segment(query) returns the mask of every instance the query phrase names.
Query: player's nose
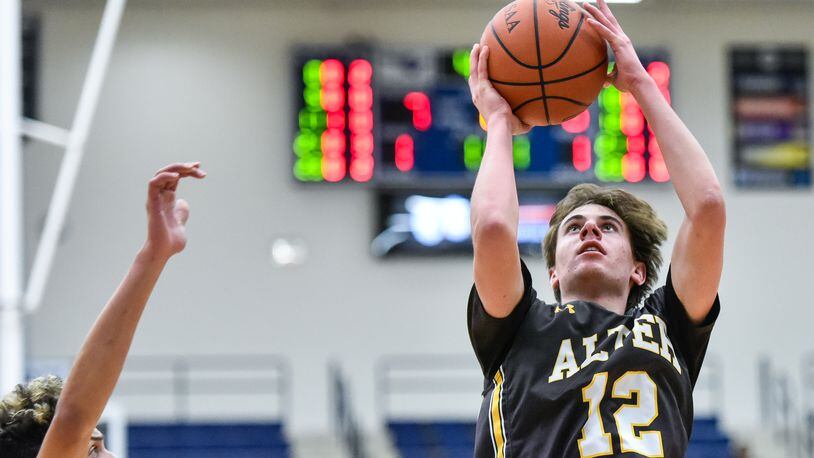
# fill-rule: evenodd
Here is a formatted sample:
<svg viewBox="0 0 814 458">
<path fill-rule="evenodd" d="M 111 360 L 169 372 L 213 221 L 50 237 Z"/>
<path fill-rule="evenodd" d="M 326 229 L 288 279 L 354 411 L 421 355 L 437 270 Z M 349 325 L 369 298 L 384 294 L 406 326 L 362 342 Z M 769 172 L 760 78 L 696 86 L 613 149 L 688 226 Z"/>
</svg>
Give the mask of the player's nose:
<svg viewBox="0 0 814 458">
<path fill-rule="evenodd" d="M 581 240 L 593 239 L 602 240 L 602 233 L 597 224 L 593 220 L 588 220 L 583 226 L 579 236 Z"/>
</svg>

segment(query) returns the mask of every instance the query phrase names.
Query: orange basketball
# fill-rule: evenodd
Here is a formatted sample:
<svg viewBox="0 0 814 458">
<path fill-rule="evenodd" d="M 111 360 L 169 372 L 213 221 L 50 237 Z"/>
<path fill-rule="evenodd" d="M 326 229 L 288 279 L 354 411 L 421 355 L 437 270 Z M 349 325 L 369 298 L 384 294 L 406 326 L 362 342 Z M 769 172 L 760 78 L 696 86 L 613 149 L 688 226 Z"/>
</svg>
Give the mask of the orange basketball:
<svg viewBox="0 0 814 458">
<path fill-rule="evenodd" d="M 488 68 L 491 81 L 496 89 L 508 102 L 517 116 L 528 125 L 541 126 L 559 124 L 580 114 L 596 99 L 605 81 L 608 67 L 608 56 L 605 42 L 587 21 L 587 15 L 571 0 L 516 0 L 500 10 L 486 27 L 480 43 L 489 46 Z"/>
</svg>

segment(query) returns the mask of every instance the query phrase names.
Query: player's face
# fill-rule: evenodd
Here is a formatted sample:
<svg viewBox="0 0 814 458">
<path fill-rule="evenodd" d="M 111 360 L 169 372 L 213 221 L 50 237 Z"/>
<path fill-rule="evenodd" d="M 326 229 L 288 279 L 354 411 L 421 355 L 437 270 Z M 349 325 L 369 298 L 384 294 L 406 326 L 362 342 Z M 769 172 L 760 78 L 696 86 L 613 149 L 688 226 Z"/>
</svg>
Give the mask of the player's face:
<svg viewBox="0 0 814 458">
<path fill-rule="evenodd" d="M 104 441 L 104 437 L 102 433 L 97 429 L 95 429 L 92 434 L 89 444 L 87 457 L 92 458 L 116 458 L 113 454 L 105 448 Z"/>
<path fill-rule="evenodd" d="M 643 263 L 634 260 L 627 226 L 619 215 L 609 208 L 595 204 L 587 204 L 576 209 L 566 216 L 558 229 L 555 266 L 551 273 L 553 286 L 559 286 L 561 291 L 579 291 L 589 287 L 608 289 L 617 287 L 620 293 L 628 292 L 633 283 L 640 284 L 644 282 Z"/>
</svg>

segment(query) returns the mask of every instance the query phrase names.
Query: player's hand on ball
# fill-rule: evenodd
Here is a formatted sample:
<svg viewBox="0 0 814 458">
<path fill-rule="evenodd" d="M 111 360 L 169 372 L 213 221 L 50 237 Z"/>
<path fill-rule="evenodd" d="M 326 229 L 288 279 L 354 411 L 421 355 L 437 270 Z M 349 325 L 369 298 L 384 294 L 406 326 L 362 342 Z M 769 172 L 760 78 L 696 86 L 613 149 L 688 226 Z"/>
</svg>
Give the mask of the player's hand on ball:
<svg viewBox="0 0 814 458">
<path fill-rule="evenodd" d="M 182 178 L 189 177 L 200 179 L 205 177 L 207 173 L 199 168 L 200 163 L 178 163 L 169 165 L 157 171 L 154 177 L 150 180 L 148 190 L 148 197 L 146 205 L 148 217 L 148 235 L 144 249 L 156 257 L 166 259 L 183 250 L 186 244 L 185 225 L 189 215 L 189 206 L 185 200 L 176 198 L 175 192 L 179 182 Z"/>
<path fill-rule="evenodd" d="M 595 28 L 602 38 L 606 40 L 612 48 L 616 61 L 615 69 L 608 75 L 608 82 L 621 91 L 628 92 L 650 77 L 638 57 L 631 41 L 624 32 L 619 23 L 604 0 L 597 0 L 598 7 L 586 2 L 583 6 L 589 15 L 588 22 Z"/>
<path fill-rule="evenodd" d="M 489 79 L 487 64 L 489 53 L 488 47 L 475 44 L 470 54 L 470 69 L 469 86 L 474 104 L 488 125 L 496 117 L 504 117 L 509 120 L 513 136 L 526 133 L 532 128 L 520 120 L 513 112 L 507 101 L 495 90 Z"/>
</svg>

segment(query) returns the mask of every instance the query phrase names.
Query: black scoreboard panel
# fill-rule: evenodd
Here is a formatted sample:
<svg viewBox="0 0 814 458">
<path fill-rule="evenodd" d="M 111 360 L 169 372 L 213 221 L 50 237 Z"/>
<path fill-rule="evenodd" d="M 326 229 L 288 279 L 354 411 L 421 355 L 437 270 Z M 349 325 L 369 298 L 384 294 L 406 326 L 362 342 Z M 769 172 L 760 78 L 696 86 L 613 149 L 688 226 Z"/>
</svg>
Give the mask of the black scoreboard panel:
<svg viewBox="0 0 814 458">
<path fill-rule="evenodd" d="M 446 191 L 424 192 L 394 191 L 378 193 L 376 234 L 371 245 L 372 254 L 379 257 L 410 255 L 429 256 L 472 253 L 469 191 L 453 192 Z M 519 196 L 520 209 L 519 214 L 518 241 L 521 255 L 535 257 L 542 256 L 542 242 L 549 227 L 549 222 L 558 202 L 566 195 L 563 191 L 521 192 Z"/>
<path fill-rule="evenodd" d="M 486 136 L 470 97 L 467 81 L 469 70 L 469 49 L 427 47 L 413 48 L 371 47 L 363 46 L 339 48 L 329 47 L 296 48 L 293 56 L 296 85 L 294 115 L 296 122 L 293 144 L 293 174 L 298 181 L 340 183 L 352 182 L 371 183 L 383 188 L 465 188 L 471 186 L 483 155 Z M 611 87 L 602 91 L 597 102 L 581 115 L 560 126 L 535 128 L 528 134 L 514 138 L 514 157 L 519 186 L 526 188 L 564 188 L 580 182 L 663 182 L 669 180 L 660 149 L 635 100 Z M 643 62 L 669 101 L 671 74 L 665 52 L 645 49 L 640 52 Z"/>
<path fill-rule="evenodd" d="M 811 159 L 811 133 L 809 113 L 808 51 L 801 47 L 748 47 L 740 46 L 730 50 L 730 64 L 732 91 L 732 110 L 734 122 L 734 160 L 736 184 L 741 187 L 802 188 L 810 187 L 812 182 Z"/>
</svg>

